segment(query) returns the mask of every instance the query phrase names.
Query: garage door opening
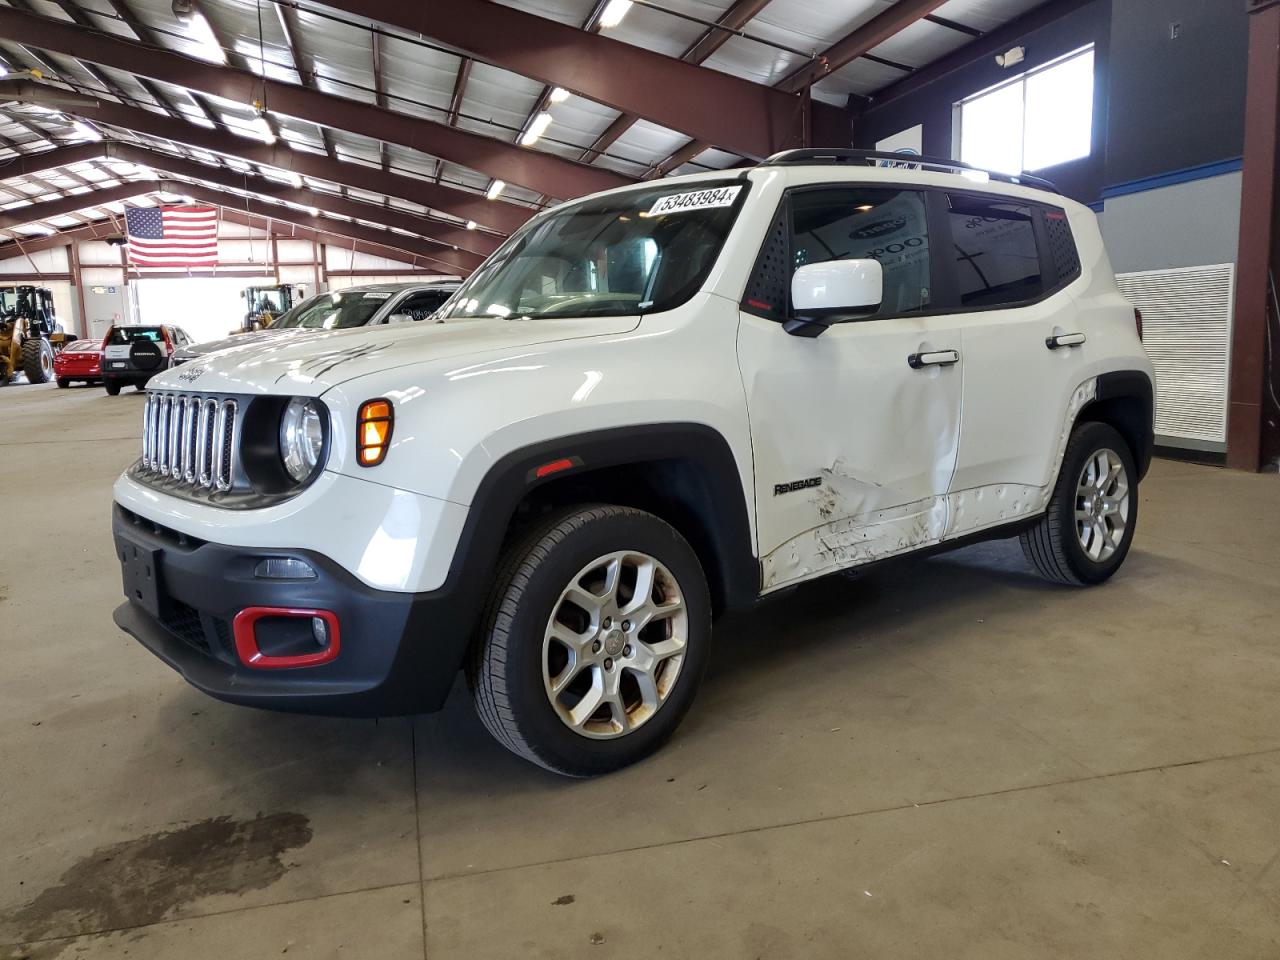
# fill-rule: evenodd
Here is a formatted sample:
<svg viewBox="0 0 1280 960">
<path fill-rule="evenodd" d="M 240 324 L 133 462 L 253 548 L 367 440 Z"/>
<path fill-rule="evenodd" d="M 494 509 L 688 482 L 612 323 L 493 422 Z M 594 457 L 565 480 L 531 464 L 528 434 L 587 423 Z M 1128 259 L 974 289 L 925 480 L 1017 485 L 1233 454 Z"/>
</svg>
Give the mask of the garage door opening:
<svg viewBox="0 0 1280 960">
<path fill-rule="evenodd" d="M 243 277 L 169 278 L 142 278 L 135 282 L 138 321 L 143 324 L 170 323 L 181 327 L 198 343 L 222 338 L 241 329 L 246 306 L 240 294 L 248 285 L 274 282 L 268 277 L 257 281 Z"/>
</svg>

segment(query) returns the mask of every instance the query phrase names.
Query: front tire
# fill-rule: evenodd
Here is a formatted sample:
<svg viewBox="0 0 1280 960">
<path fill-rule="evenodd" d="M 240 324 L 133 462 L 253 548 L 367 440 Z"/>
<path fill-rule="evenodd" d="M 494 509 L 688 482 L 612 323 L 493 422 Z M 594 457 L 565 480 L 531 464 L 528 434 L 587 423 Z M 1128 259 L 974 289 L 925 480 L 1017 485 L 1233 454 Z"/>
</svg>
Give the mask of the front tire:
<svg viewBox="0 0 1280 960">
<path fill-rule="evenodd" d="M 28 382 L 34 384 L 45 383 L 54 378 L 54 352 L 51 344 L 42 338 L 34 338 L 23 341 L 21 349 L 22 367 Z"/>
<path fill-rule="evenodd" d="M 1086 422 L 1076 425 L 1069 440 L 1049 507 L 1038 524 L 1020 535 L 1025 556 L 1047 581 L 1071 585 L 1094 585 L 1109 579 L 1126 558 L 1136 527 L 1138 504 L 1138 476 L 1133 455 L 1123 437 L 1112 426 L 1097 422 Z"/>
<path fill-rule="evenodd" d="M 654 515 L 624 506 L 582 507 L 539 524 L 509 548 L 500 566 L 467 674 L 480 718 L 491 734 L 511 751 L 555 773 L 578 777 L 601 775 L 634 763 L 657 749 L 674 731 L 692 703 L 710 653 L 711 608 L 706 579 L 695 552 L 676 530 Z"/>
<path fill-rule="evenodd" d="M 56 384 L 58 388 L 65 389 L 69 387 L 70 383 L 69 379 L 63 378 L 57 378 Z"/>
</svg>

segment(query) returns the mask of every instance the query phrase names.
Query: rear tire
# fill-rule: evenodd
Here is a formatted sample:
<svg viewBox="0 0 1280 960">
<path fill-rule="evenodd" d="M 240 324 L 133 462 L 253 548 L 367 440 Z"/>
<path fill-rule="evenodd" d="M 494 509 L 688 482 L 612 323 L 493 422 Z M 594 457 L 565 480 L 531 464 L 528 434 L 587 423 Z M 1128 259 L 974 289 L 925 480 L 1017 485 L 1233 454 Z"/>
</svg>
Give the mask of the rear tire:
<svg viewBox="0 0 1280 960">
<path fill-rule="evenodd" d="M 57 378 L 57 384 L 58 388 L 65 389 L 69 387 L 70 381 L 65 378 Z"/>
<path fill-rule="evenodd" d="M 1097 422 L 1079 423 L 1071 434 L 1048 510 L 1036 525 L 1019 536 L 1025 556 L 1044 578 L 1055 583 L 1081 586 L 1101 583 L 1111 577 L 1126 558 L 1136 527 L 1138 507 L 1138 476 L 1133 455 L 1123 437 L 1111 426 Z"/>
<path fill-rule="evenodd" d="M 45 383 L 54 378 L 54 368 L 53 364 L 54 352 L 51 344 L 46 339 L 26 339 L 22 344 L 21 352 L 22 360 L 22 367 L 28 382 L 32 384 Z"/>
<path fill-rule="evenodd" d="M 553 772 L 576 777 L 598 776 L 634 763 L 657 749 L 676 729 L 691 704 L 710 655 L 711 605 L 705 576 L 694 550 L 674 528 L 652 514 L 626 507 L 598 505 L 578 508 L 537 525 L 509 547 L 501 561 L 468 667 L 468 679 L 481 720 L 492 735 L 509 750 Z"/>
<path fill-rule="evenodd" d="M 104 384 L 106 393 L 111 396 L 118 396 L 121 390 L 121 385 L 118 381 L 108 380 Z"/>
</svg>

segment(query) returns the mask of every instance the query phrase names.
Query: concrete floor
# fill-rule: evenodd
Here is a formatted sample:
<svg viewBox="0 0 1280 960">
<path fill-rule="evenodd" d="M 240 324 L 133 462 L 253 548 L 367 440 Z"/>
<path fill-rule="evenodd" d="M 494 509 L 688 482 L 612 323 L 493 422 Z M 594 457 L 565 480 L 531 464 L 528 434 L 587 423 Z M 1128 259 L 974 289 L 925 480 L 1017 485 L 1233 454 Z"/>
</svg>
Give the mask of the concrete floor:
<svg viewBox="0 0 1280 960">
<path fill-rule="evenodd" d="M 346 721 L 276 715 L 222 705 L 194 691 L 109 622 L 121 589 L 107 531 L 111 480 L 136 456 L 140 396 L 22 386 L 0 389 L 0 469 L 6 548 L 0 555 L 0 957 L 260 958 L 282 956 L 379 958 L 944 958 L 1277 958 L 1280 950 L 1280 479 L 1160 461 L 1143 487 L 1138 541 L 1113 583 L 1087 592 L 1049 587 L 1028 573 L 1015 543 L 995 543 L 852 582 L 835 577 L 720 625 L 711 675 L 676 740 L 649 762 L 598 782 L 562 781 L 516 759 L 487 739 L 461 689 L 443 713 L 414 720 Z"/>
</svg>

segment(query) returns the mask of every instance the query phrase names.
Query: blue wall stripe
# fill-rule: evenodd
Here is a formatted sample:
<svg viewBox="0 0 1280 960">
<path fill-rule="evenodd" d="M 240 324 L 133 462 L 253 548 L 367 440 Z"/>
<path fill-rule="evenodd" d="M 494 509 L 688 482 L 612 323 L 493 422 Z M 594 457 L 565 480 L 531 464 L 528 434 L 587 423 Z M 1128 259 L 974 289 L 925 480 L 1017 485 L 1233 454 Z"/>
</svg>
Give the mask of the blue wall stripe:
<svg viewBox="0 0 1280 960">
<path fill-rule="evenodd" d="M 1236 157 L 1225 160 L 1199 165 L 1105 187 L 1100 194 L 1103 200 L 1218 176 L 1242 170 L 1243 157 Z"/>
</svg>

